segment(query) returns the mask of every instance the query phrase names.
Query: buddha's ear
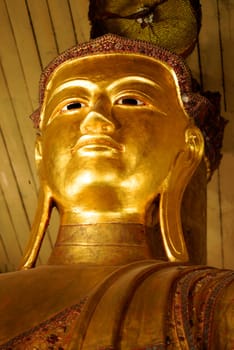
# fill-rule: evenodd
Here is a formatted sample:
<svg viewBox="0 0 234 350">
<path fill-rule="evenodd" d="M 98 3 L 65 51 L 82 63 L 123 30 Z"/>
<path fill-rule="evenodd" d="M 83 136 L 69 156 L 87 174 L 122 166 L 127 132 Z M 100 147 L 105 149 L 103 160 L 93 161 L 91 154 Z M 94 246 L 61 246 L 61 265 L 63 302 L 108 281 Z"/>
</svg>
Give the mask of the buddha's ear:
<svg viewBox="0 0 234 350">
<path fill-rule="evenodd" d="M 45 185 L 41 185 L 39 190 L 38 203 L 36 214 L 32 226 L 29 239 L 27 246 L 20 263 L 19 269 L 29 269 L 35 266 L 45 234 L 49 221 L 51 214 L 52 197 L 49 188 Z"/>
<path fill-rule="evenodd" d="M 160 224 L 165 251 L 167 256 L 170 261 L 178 261 L 185 262 L 189 260 L 189 258 L 182 229 L 180 209 L 181 211 L 181 203 L 184 191 L 198 166 L 202 157 L 204 149 L 204 144 L 203 137 L 199 129 L 194 126 L 190 126 L 186 131 L 185 136 L 185 148 L 177 156 L 170 173 L 164 184 L 160 200 L 159 214 L 160 220 Z"/>
<path fill-rule="evenodd" d="M 42 170 L 41 171 L 42 163 L 42 157 L 41 136 L 38 136 L 36 141 L 35 152 L 35 157 L 37 168 L 39 174 L 40 180 L 40 184 L 38 200 L 38 204 L 36 214 L 32 226 L 28 243 L 20 264 L 19 269 L 29 269 L 35 266 L 40 249 L 45 235 L 46 229 L 50 219 L 52 203 L 52 197 L 51 192 L 45 181 L 43 181 Z"/>
</svg>

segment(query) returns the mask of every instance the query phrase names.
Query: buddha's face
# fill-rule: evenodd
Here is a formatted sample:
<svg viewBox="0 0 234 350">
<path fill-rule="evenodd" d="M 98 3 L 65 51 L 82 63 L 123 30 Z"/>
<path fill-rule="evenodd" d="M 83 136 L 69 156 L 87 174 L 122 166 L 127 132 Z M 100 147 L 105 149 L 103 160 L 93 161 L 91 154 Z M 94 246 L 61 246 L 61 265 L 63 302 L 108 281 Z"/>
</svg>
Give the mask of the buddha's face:
<svg viewBox="0 0 234 350">
<path fill-rule="evenodd" d="M 48 84 L 42 114 L 42 135 L 39 141 L 39 147 L 42 159 L 40 163 L 40 173 L 50 189 L 54 198 L 64 215 L 66 222 L 80 221 L 88 223 L 117 221 L 144 222 L 147 209 L 161 190 L 178 154 L 185 149 L 185 131 L 189 123 L 188 117 L 183 110 L 175 78 L 171 70 L 163 64 L 147 57 L 128 54 L 107 54 L 77 59 L 63 64 L 53 74 Z"/>
</svg>

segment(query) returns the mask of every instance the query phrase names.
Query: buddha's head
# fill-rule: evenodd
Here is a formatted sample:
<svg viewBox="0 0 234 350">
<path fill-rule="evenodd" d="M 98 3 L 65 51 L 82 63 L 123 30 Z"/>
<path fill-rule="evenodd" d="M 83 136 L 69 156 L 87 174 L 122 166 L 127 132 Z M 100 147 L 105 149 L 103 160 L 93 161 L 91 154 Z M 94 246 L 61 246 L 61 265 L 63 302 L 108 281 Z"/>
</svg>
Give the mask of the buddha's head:
<svg viewBox="0 0 234 350">
<path fill-rule="evenodd" d="M 42 75 L 41 86 L 41 110 L 34 115 L 40 134 L 37 139 L 36 158 L 39 174 L 43 201 L 55 203 L 61 215 L 62 225 L 106 223 L 139 223 L 151 226 L 153 219 L 158 216 L 164 233 L 164 244 L 174 246 L 178 243 L 182 250 L 187 250 L 183 246 L 183 237 L 176 238 L 177 242 L 170 242 L 171 238 L 166 237 L 173 226 L 177 236 L 177 230 L 181 197 L 187 184 L 198 165 L 203 153 L 203 139 L 200 131 L 186 111 L 184 104 L 188 101 L 191 88 L 189 74 L 183 63 L 172 54 L 144 42 L 130 40 L 111 35 L 107 35 L 88 43 L 71 49 L 51 63 Z M 159 214 L 154 212 L 156 198 L 160 203 Z M 168 255 L 174 259 L 169 246 Z M 167 219 L 174 216 L 171 221 Z"/>
</svg>

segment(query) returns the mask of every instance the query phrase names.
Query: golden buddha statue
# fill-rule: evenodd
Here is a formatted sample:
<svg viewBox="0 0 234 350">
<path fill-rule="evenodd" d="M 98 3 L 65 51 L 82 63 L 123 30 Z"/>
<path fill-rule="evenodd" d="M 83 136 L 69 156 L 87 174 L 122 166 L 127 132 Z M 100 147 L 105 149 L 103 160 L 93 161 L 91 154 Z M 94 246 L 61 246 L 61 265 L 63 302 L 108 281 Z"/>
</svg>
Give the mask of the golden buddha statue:
<svg viewBox="0 0 234 350">
<path fill-rule="evenodd" d="M 197 349 L 232 349 L 234 344 L 233 331 L 233 311 L 234 277 L 233 272 L 189 264 L 189 257 L 181 227 L 180 212 L 181 201 L 185 189 L 203 156 L 204 143 L 202 133 L 196 126 L 192 117 L 196 110 L 196 103 L 206 104 L 206 100 L 200 96 L 192 93 L 190 75 L 185 65 L 176 55 L 145 42 L 129 40 L 113 35 L 107 35 L 68 50 L 53 61 L 43 72 L 40 87 L 40 108 L 34 113 L 33 118 L 38 130 L 36 145 L 36 160 L 40 182 L 39 203 L 28 246 L 19 271 L 0 276 L 1 290 L 0 349 L 41 349 L 98 350 L 122 349 L 126 350 Z M 57 207 L 60 215 L 60 226 L 57 240 L 47 265 L 34 268 L 53 205 Z M 166 257 L 162 260 L 157 252 L 157 236 L 151 235 L 154 226 L 159 226 Z"/>
</svg>

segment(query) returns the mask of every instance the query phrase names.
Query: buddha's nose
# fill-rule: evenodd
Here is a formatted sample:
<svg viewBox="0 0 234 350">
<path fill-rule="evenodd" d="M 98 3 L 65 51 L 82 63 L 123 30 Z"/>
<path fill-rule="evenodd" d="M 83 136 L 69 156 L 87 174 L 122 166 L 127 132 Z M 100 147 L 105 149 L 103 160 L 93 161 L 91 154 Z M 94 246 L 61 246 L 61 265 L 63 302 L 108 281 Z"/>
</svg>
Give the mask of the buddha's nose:
<svg viewBox="0 0 234 350">
<path fill-rule="evenodd" d="M 96 111 L 90 111 L 80 124 L 80 130 L 82 134 L 111 134 L 113 133 L 115 129 L 115 125 L 112 121 Z"/>
</svg>

